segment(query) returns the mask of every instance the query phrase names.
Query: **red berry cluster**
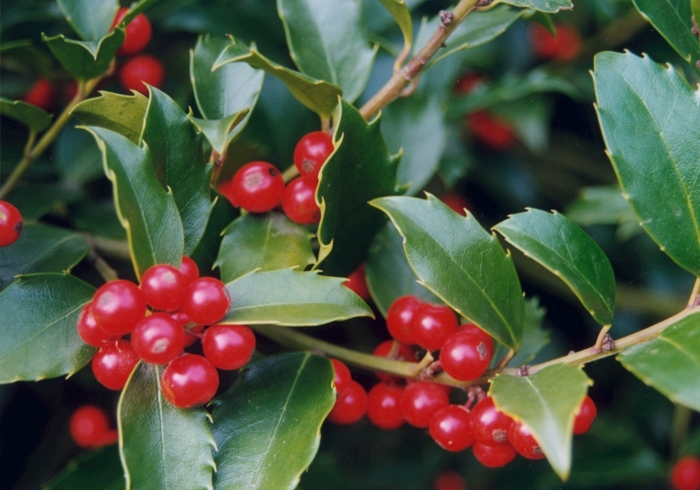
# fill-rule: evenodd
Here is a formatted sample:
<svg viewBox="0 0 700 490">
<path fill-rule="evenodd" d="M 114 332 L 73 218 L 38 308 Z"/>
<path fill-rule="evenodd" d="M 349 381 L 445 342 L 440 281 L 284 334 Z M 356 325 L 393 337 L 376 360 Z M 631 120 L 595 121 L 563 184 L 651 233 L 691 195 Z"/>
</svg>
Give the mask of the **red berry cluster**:
<svg viewBox="0 0 700 490">
<path fill-rule="evenodd" d="M 84 405 L 76 410 L 72 415 L 69 423 L 70 433 L 73 439 L 80 447 L 91 449 L 113 444 L 118 440 L 118 432 L 110 427 L 108 416 L 101 408 L 91 405 Z"/>
<path fill-rule="evenodd" d="M 671 473 L 671 485 L 674 490 L 700 490 L 700 460 L 697 456 L 689 455 L 678 460 L 674 466 Z"/>
<path fill-rule="evenodd" d="M 556 34 L 552 35 L 547 28 L 539 24 L 532 24 L 530 34 L 530 38 L 533 51 L 536 56 L 542 59 L 552 60 L 565 63 L 573 61 L 580 53 L 582 45 L 581 37 L 577 30 L 572 25 L 560 24 L 556 25 Z"/>
<path fill-rule="evenodd" d="M 11 245 L 18 240 L 22 233 L 23 229 L 23 219 L 21 214 L 18 209 L 8 202 L 0 200 L 0 247 L 5 247 Z"/>
<path fill-rule="evenodd" d="M 140 286 L 125 280 L 114 280 L 100 287 L 89 304 L 84 307 L 77 324 L 78 335 L 88 344 L 100 348 L 92 362 L 92 370 L 98 381 L 109 389 L 122 390 L 139 359 L 154 365 L 167 365 L 162 376 L 162 388 L 166 398 L 175 406 L 185 408 L 206 403 L 213 397 L 218 387 L 218 373 L 216 368 L 227 370 L 238 369 L 248 362 L 255 347 L 255 336 L 248 327 L 240 325 L 216 325 L 230 309 L 231 300 L 225 285 L 216 278 L 200 277 L 196 264 L 189 257 L 183 257 L 180 269 L 163 264 L 150 267 L 142 276 Z M 194 343 L 200 337 L 204 356 L 184 353 L 184 348 Z M 126 335 L 130 335 L 130 340 L 122 339 Z"/>
</svg>

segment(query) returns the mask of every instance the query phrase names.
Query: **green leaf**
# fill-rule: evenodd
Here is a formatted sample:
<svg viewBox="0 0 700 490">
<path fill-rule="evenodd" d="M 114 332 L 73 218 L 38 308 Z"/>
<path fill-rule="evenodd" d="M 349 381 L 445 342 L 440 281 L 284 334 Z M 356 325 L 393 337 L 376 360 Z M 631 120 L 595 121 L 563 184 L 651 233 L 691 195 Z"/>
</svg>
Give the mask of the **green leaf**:
<svg viewBox="0 0 700 490">
<path fill-rule="evenodd" d="M 51 123 L 52 116 L 42 109 L 22 101 L 12 101 L 0 96 L 0 114 L 1 114 L 16 120 L 28 127 L 33 132 L 38 133 L 46 129 Z"/>
<path fill-rule="evenodd" d="M 537 355 L 550 341 L 550 336 L 548 331 L 544 329 L 542 325 L 546 310 L 540 306 L 539 298 L 534 297 L 525 299 L 525 315 L 522 338 L 519 348 L 515 356 L 510 360 L 509 364 L 513 366 L 519 366 L 526 365 L 534 359 Z M 493 359 L 501 359 L 502 356 L 493 355 Z"/>
<path fill-rule="evenodd" d="M 696 24 L 700 19 L 700 0 L 691 0 L 691 10 L 694 20 L 695 18 Z"/>
<path fill-rule="evenodd" d="M 608 152 L 624 194 L 645 230 L 663 250 L 680 266 L 696 275 L 700 275 L 700 183 L 697 178 L 697 161 L 695 157 L 695 143 L 700 137 L 696 117 L 700 102 L 696 92 L 669 66 L 658 65 L 646 56 L 641 58 L 629 53 L 621 54 L 606 52 L 596 55 L 593 76 L 596 92 L 598 117 Z"/>
<path fill-rule="evenodd" d="M 690 0 L 633 0 L 633 3 L 642 16 L 650 22 L 654 27 L 678 53 L 684 59 L 696 68 L 695 64 L 700 58 L 700 45 L 698 41 L 698 37 L 692 34 L 691 5 Z"/>
<path fill-rule="evenodd" d="M 294 352 L 271 357 L 245 368 L 233 386 L 225 393 L 213 401 L 213 431 L 219 450 L 216 456 L 217 470 L 214 481 L 216 490 L 231 489 L 283 490 L 296 488 L 301 474 L 307 469 L 317 452 L 320 440 L 320 427 L 335 402 L 332 366 L 328 359 L 302 352 Z"/>
<path fill-rule="evenodd" d="M 16 275 L 44 272 L 68 272 L 87 254 L 89 247 L 85 239 L 80 236 L 65 230 L 48 226 L 36 224 L 27 224 L 14 246 L 0 248 L 0 290 L 10 284 Z"/>
<path fill-rule="evenodd" d="M 521 340 L 524 317 L 524 302 L 521 288 L 511 257 L 504 252 L 496 238 L 482 228 L 471 213 L 465 217 L 456 213 L 431 194 L 427 194 L 427 200 L 409 197 L 390 197 L 374 200 L 371 204 L 385 212 L 389 216 L 404 240 L 404 247 L 408 261 L 422 283 L 461 315 L 477 325 L 503 344 L 516 350 Z"/>
<path fill-rule="evenodd" d="M 545 152 L 549 149 L 548 140 L 553 107 L 550 101 L 540 94 L 533 94 L 528 97 L 514 101 L 501 103 L 490 111 L 493 116 L 503 121 L 510 126 L 519 140 L 533 152 Z"/>
<path fill-rule="evenodd" d="M 119 7 L 119 2 L 116 0 L 57 0 L 58 5 L 65 18 L 77 34 L 85 41 L 94 41 L 102 38 L 111 28 Z"/>
<path fill-rule="evenodd" d="M 166 400 L 161 388 L 162 367 L 150 365 L 142 362 L 135 369 L 121 394 L 118 406 L 118 417 L 120 437 L 120 451 L 127 483 L 126 488 L 171 489 L 181 490 L 211 488 L 212 475 L 215 465 L 212 454 L 216 446 L 210 430 L 210 417 L 204 408 L 179 409 Z"/>
<path fill-rule="evenodd" d="M 383 6 L 389 11 L 401 30 L 404 38 L 404 49 L 410 50 L 413 40 L 413 25 L 410 12 L 405 0 L 380 0 Z"/>
<path fill-rule="evenodd" d="M 238 124 L 246 120 L 249 113 L 249 109 L 245 109 L 222 119 L 210 120 L 197 118 L 193 116 L 191 111 L 188 115 L 190 121 L 207 140 L 215 151 L 220 155 L 225 153 L 230 142 L 229 137 Z"/>
<path fill-rule="evenodd" d="M 248 214 L 237 219 L 224 230 L 219 254 L 215 266 L 220 268 L 222 281 L 227 283 L 255 270 L 266 271 L 298 267 L 302 269 L 315 262 L 315 257 L 311 249 L 311 234 L 303 227 L 292 222 L 283 213 L 271 212 L 262 215 Z"/>
<path fill-rule="evenodd" d="M 37 220 L 52 210 L 64 204 L 77 202 L 85 197 L 83 189 L 74 183 L 66 182 L 30 182 L 26 180 L 21 180 L 8 196 L 8 200 L 19 209 L 25 221 Z"/>
<path fill-rule="evenodd" d="M 563 9 L 565 10 L 572 9 L 573 5 L 571 0 L 495 0 L 491 5 L 504 4 L 522 8 L 529 8 L 537 11 L 551 13 L 556 13 Z"/>
<path fill-rule="evenodd" d="M 138 144 L 142 130 L 147 109 L 149 103 L 148 98 L 137 92 L 130 96 L 107 92 L 101 92 L 99 97 L 88 99 L 76 105 L 70 113 L 85 125 L 102 127 L 118 133 L 126 137 L 133 143 Z"/>
<path fill-rule="evenodd" d="M 674 322 L 657 338 L 652 341 L 630 347 L 624 350 L 618 358 L 624 367 L 647 384 L 658 390 L 672 401 L 700 412 L 700 313 L 694 312 Z"/>
<path fill-rule="evenodd" d="M 277 0 L 278 13 L 283 23 L 291 56 L 300 71 L 318 80 L 324 80 L 343 89 L 344 99 L 351 103 L 361 94 L 369 78 L 376 50 L 370 48 L 362 19 L 362 0 L 337 0 L 331 3 L 324 0 Z"/>
<path fill-rule="evenodd" d="M 42 490 L 120 490 L 124 489 L 125 483 L 118 448 L 115 444 L 108 447 L 82 453 L 79 457 L 72 461 L 58 474 L 42 487 Z"/>
<path fill-rule="evenodd" d="M 289 269 L 262 272 L 252 272 L 226 285 L 232 299 L 232 305 L 227 315 L 220 323 L 229 324 L 275 324 L 291 326 L 313 326 L 360 316 L 373 316 L 370 308 L 354 293 L 342 285 L 346 279 L 319 275 L 317 271 L 303 272 Z"/>
<path fill-rule="evenodd" d="M 209 182 L 213 165 L 207 163 L 201 150 L 201 139 L 186 115 L 170 97 L 156 88 L 151 87 L 149 101 L 142 138 L 147 144 L 153 166 L 165 185 L 170 188 L 180 213 L 184 230 L 184 254 L 189 256 L 199 242 L 204 232 L 213 204 L 210 199 Z"/>
<path fill-rule="evenodd" d="M 92 298 L 95 288 L 67 274 L 35 274 L 21 277 L 15 282 L 0 292 L 0 335 L 3 340 L 0 344 L 0 383 L 9 383 L 21 380 L 38 380 L 72 374 L 89 362 L 97 350 L 83 342 L 77 334 L 76 325 L 80 311 Z"/>
<path fill-rule="evenodd" d="M 347 276 L 363 261 L 373 238 L 386 221 L 382 214 L 367 204 L 372 199 L 396 193 L 396 172 L 399 156 L 391 156 L 380 130 L 380 118 L 368 124 L 355 108 L 342 100 L 340 117 L 334 135 L 335 152 L 328 158 L 320 173 L 316 199 L 320 204 L 322 215 L 318 230 L 320 248 L 317 266 L 326 273 L 332 275 Z"/>
<path fill-rule="evenodd" d="M 399 297 L 406 295 L 413 295 L 433 303 L 441 302 L 431 291 L 420 284 L 418 278 L 408 263 L 404 250 L 402 237 L 391 223 L 387 223 L 376 236 L 369 250 L 369 254 L 366 264 L 366 278 L 368 286 L 375 304 L 385 318 L 390 304 Z"/>
<path fill-rule="evenodd" d="M 79 41 L 66 38 L 63 34 L 52 37 L 42 34 L 42 38 L 47 44 L 51 52 L 66 70 L 76 79 L 83 81 L 95 78 L 104 74 L 107 70 L 114 57 L 117 50 L 123 43 L 125 35 L 122 28 L 117 27 L 99 40 L 89 41 Z"/>
<path fill-rule="evenodd" d="M 571 463 L 571 449 L 574 415 L 586 394 L 587 388 L 591 382 L 580 368 L 561 363 L 547 367 L 530 376 L 523 377 L 506 375 L 499 375 L 491 381 L 490 393 L 498 409 L 529 426 L 555 472 L 565 481 L 569 475 Z"/>
<path fill-rule="evenodd" d="M 618 225 L 617 236 L 620 240 L 628 239 L 642 231 L 636 216 L 628 203 L 624 198 L 620 186 L 595 186 L 582 188 L 579 192 L 579 197 L 567 206 L 565 213 L 568 218 L 582 226 L 587 226 L 599 224 Z"/>
<path fill-rule="evenodd" d="M 214 71 L 230 63 L 245 62 L 253 68 L 261 70 L 280 79 L 299 102 L 311 110 L 321 115 L 330 116 L 338 104 L 339 97 L 343 95 L 342 89 L 323 80 L 317 80 L 309 76 L 287 68 L 273 62 L 259 53 L 254 44 L 249 48 L 231 37 L 231 43 L 221 53 L 215 62 L 213 67 Z"/>
<path fill-rule="evenodd" d="M 508 219 L 492 227 L 511 244 L 561 279 L 569 286 L 596 321 L 604 325 L 611 325 L 613 316 L 615 297 L 615 279 L 612 267 L 606 255 L 594 240 L 572 221 L 555 211 L 551 213 L 529 208 L 527 212 L 510 215 Z"/>
<path fill-rule="evenodd" d="M 84 184 L 104 175 L 102 165 L 101 154 L 93 138 L 87 133 L 69 123 L 57 138 L 54 148 L 54 162 L 63 180 L 77 184 Z"/>
<path fill-rule="evenodd" d="M 230 223 L 240 215 L 238 209 L 233 207 L 227 199 L 214 190 L 211 191 L 216 195 L 215 203 L 209 218 L 203 237 L 190 257 L 197 263 L 200 271 L 209 271 L 214 269 L 214 264 L 219 253 L 222 240 L 221 233 Z"/>
<path fill-rule="evenodd" d="M 147 147 L 136 146 L 125 137 L 110 130 L 96 127 L 88 127 L 87 129 L 95 138 L 103 154 L 103 161 L 106 175 L 113 183 L 115 205 L 121 222 L 126 231 L 134 267 L 138 278 L 150 266 L 158 264 L 168 264 L 179 266 L 184 248 L 184 237 L 183 226 L 172 194 L 165 191 L 156 176 Z"/>
</svg>

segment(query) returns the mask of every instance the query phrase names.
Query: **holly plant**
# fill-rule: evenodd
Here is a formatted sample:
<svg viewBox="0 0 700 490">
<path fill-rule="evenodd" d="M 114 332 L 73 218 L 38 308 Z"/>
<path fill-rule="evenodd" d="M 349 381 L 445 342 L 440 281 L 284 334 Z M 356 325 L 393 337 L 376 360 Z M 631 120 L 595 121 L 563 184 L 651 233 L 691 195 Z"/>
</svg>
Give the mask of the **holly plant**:
<svg viewBox="0 0 700 490">
<path fill-rule="evenodd" d="M 593 0 L 574 6 L 570 0 L 376 0 L 140 0 L 128 5 L 112 0 L 6 0 L 0 25 L 2 144 L 0 177 L 0 430 L 3 487 L 56 489 L 259 489 L 662 488 L 700 489 L 700 279 L 700 181 L 698 174 L 700 47 L 696 0 Z"/>
</svg>

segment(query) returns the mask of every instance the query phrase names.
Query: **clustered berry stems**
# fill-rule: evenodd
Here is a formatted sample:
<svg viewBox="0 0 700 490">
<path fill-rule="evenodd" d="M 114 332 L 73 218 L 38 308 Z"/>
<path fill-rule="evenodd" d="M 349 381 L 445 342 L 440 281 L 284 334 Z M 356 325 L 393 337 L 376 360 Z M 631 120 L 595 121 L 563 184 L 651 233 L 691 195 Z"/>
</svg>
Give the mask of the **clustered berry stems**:
<svg viewBox="0 0 700 490">
<path fill-rule="evenodd" d="M 364 104 L 360 110 L 361 115 L 367 120 L 373 117 L 377 112 L 402 95 L 404 90 L 420 73 L 439 50 L 458 25 L 477 7 L 479 0 L 460 0 L 453 10 L 450 23 L 443 22 L 430 39 L 407 64 L 393 75 L 390 79 L 371 99 Z"/>
<path fill-rule="evenodd" d="M 285 184 L 289 183 L 292 180 L 300 175 L 300 174 L 296 166 L 297 165 L 291 165 L 282 173 L 282 177 Z"/>
</svg>

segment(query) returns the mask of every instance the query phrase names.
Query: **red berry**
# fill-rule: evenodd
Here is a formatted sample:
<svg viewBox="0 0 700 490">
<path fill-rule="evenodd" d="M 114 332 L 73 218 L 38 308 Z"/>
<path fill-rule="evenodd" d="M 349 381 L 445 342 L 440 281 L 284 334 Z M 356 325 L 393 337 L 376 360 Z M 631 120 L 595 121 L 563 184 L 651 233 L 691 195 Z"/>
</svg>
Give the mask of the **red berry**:
<svg viewBox="0 0 700 490">
<path fill-rule="evenodd" d="M 112 390 L 119 390 L 123 389 L 131 373 L 138 363 L 140 359 L 134 350 L 130 342 L 125 340 L 119 340 L 104 346 L 97 352 L 92 361 L 91 367 L 95 378 L 104 386 Z"/>
<path fill-rule="evenodd" d="M 211 325 L 216 323 L 223 319 L 231 305 L 231 299 L 227 289 L 223 283 L 217 279 L 209 277 L 204 277 L 196 280 L 190 284 L 186 291 L 182 308 L 183 312 L 194 322 L 201 325 Z"/>
<path fill-rule="evenodd" d="M 461 451 L 472 445 L 474 438 L 471 420 L 471 414 L 464 406 L 456 405 L 447 405 L 436 412 L 432 418 L 429 427 L 430 434 L 435 442 L 448 451 L 455 452 Z"/>
<path fill-rule="evenodd" d="M 116 54 L 122 56 L 135 54 L 143 50 L 148 44 L 151 38 L 152 34 L 151 24 L 147 17 L 142 13 L 135 16 L 126 27 L 125 32 L 125 38 L 122 46 L 118 49 Z M 120 23 L 123 18 L 129 10 L 128 8 L 120 8 L 113 22 L 112 27 Z"/>
<path fill-rule="evenodd" d="M 161 264 L 153 266 L 146 270 L 141 278 L 141 283 L 140 287 L 143 292 L 146 303 L 156 310 L 173 311 L 180 308 L 183 300 L 186 287 L 185 279 L 179 270 L 170 265 Z"/>
<path fill-rule="evenodd" d="M 477 111 L 467 116 L 466 120 L 468 129 L 480 143 L 496 151 L 508 150 L 516 144 L 516 136 L 510 125 L 505 121 L 492 115 L 485 111 Z"/>
<path fill-rule="evenodd" d="M 517 453 L 513 446 L 507 443 L 499 446 L 491 446 L 475 442 L 472 449 L 475 457 L 482 465 L 491 468 L 496 468 L 504 466 L 513 461 L 517 455 Z"/>
<path fill-rule="evenodd" d="M 199 278 L 199 272 L 197 264 L 189 257 L 183 255 L 181 265 L 179 270 L 183 277 L 186 285 L 190 284 L 195 280 Z"/>
<path fill-rule="evenodd" d="M 308 176 L 317 181 L 319 172 L 322 166 L 330 155 L 334 150 L 333 142 L 331 136 L 323 132 L 311 132 L 300 139 L 295 148 L 293 160 L 301 175 Z"/>
<path fill-rule="evenodd" d="M 393 340 L 388 340 L 380 343 L 373 351 L 373 355 L 391 359 L 411 362 L 415 361 L 415 355 L 411 347 L 405 344 L 400 343 Z M 398 383 L 401 379 L 383 372 L 375 371 L 375 375 L 383 382 L 388 383 Z"/>
<path fill-rule="evenodd" d="M 466 480 L 458 473 L 454 471 L 443 471 L 437 475 L 433 481 L 433 490 L 467 490 Z"/>
<path fill-rule="evenodd" d="M 10 245 L 17 241 L 22 234 L 23 226 L 23 219 L 18 209 L 8 202 L 0 200 L 0 247 L 5 247 Z"/>
<path fill-rule="evenodd" d="M 162 374 L 162 389 L 165 396 L 174 406 L 181 408 L 188 408 L 209 402 L 213 397 L 218 389 L 219 379 L 217 369 L 204 357 L 192 354 L 184 354 L 169 363 Z"/>
<path fill-rule="evenodd" d="M 458 321 L 454 312 L 447 306 L 425 303 L 415 311 L 410 327 L 413 335 L 414 341 L 421 347 L 429 351 L 433 351 L 439 349 L 448 337 L 456 331 L 458 325 Z"/>
<path fill-rule="evenodd" d="M 128 91 L 134 90 L 148 97 L 148 90 L 145 84 L 159 88 L 162 86 L 165 76 L 164 68 L 161 62 L 153 56 L 147 55 L 138 55 L 127 60 L 122 66 L 119 72 L 119 79 L 124 89 Z"/>
<path fill-rule="evenodd" d="M 250 359 L 256 346 L 256 339 L 254 333 L 249 327 L 242 325 L 213 325 L 206 330 L 202 342 L 203 351 L 206 358 L 217 368 L 224 370 L 233 370 L 238 369 L 246 365 Z"/>
<path fill-rule="evenodd" d="M 408 423 L 416 427 L 423 428 L 428 427 L 433 416 L 439 409 L 449 404 L 448 396 L 442 388 L 437 384 L 424 381 L 419 381 L 408 386 L 405 390 L 401 400 L 401 411 L 404 418 Z"/>
<path fill-rule="evenodd" d="M 350 385 L 352 381 L 351 374 L 347 366 L 343 362 L 336 359 L 330 359 L 333 365 L 334 371 L 334 384 L 337 393 L 337 397 L 340 398 L 345 394 Z"/>
<path fill-rule="evenodd" d="M 672 470 L 671 477 L 671 483 L 674 490 L 700 490 L 700 458 L 693 456 L 685 456 L 676 462 Z"/>
<path fill-rule="evenodd" d="M 41 77 L 39 77 L 22 98 L 23 101 L 27 103 L 48 111 L 52 108 L 55 102 L 55 92 L 53 87 L 48 79 Z"/>
<path fill-rule="evenodd" d="M 454 193 L 449 193 L 442 196 L 441 199 L 448 207 L 457 213 L 461 215 L 466 216 L 465 208 L 467 210 L 471 208 L 470 204 L 465 198 L 458 194 Z"/>
<path fill-rule="evenodd" d="M 455 379 L 461 381 L 470 381 L 478 378 L 486 372 L 490 363 L 493 351 L 493 343 L 487 335 L 479 335 L 470 330 L 460 330 L 447 338 L 440 351 L 440 363 L 445 372 Z M 488 337 L 486 341 L 483 336 Z"/>
<path fill-rule="evenodd" d="M 370 301 L 370 295 L 365 276 L 365 265 L 363 262 L 360 266 L 348 276 L 348 280 L 343 284 L 345 286 L 353 291 L 365 301 Z"/>
<path fill-rule="evenodd" d="M 124 280 L 115 280 L 102 285 L 93 296 L 92 311 L 95 319 L 100 327 L 109 334 L 116 336 L 121 336 L 131 332 L 138 322 L 144 318 L 147 308 L 143 293 L 134 283 Z"/>
<path fill-rule="evenodd" d="M 521 422 L 513 422 L 509 431 L 508 436 L 509 442 L 518 453 L 524 457 L 531 460 L 537 460 L 545 458 L 545 455 L 541 447 L 534 437 L 529 427 Z"/>
<path fill-rule="evenodd" d="M 77 326 L 77 333 L 86 344 L 96 347 L 101 347 L 112 340 L 116 340 L 116 337 L 106 333 L 104 330 L 99 327 L 92 313 L 91 304 L 93 303 L 88 303 L 82 310 L 78 319 Z"/>
<path fill-rule="evenodd" d="M 298 177 L 293 180 L 285 187 L 282 202 L 282 207 L 284 212 L 288 218 L 296 223 L 304 225 L 316 224 L 320 221 L 321 215 L 321 211 L 315 200 L 315 195 L 317 182 L 310 177 Z"/>
<path fill-rule="evenodd" d="M 475 440 L 478 443 L 490 446 L 496 446 L 508 443 L 508 433 L 513 420 L 510 417 L 496 409 L 494 402 L 492 397 L 486 397 L 477 403 L 472 410 L 472 418 Z"/>
<path fill-rule="evenodd" d="M 400 427 L 404 422 L 401 412 L 400 401 L 404 390 L 400 387 L 390 385 L 383 383 L 379 383 L 368 392 L 367 415 L 370 421 L 376 426 L 383 429 L 394 429 Z"/>
<path fill-rule="evenodd" d="M 574 435 L 580 435 L 589 431 L 595 421 L 597 414 L 596 406 L 590 397 L 586 395 L 579 408 L 575 416 L 573 430 Z"/>
<path fill-rule="evenodd" d="M 80 447 L 87 448 L 94 448 L 99 447 L 116 442 L 116 431 L 110 430 L 109 425 L 109 420 L 106 413 L 99 407 L 91 405 L 84 405 L 76 410 L 72 415 L 69 422 L 70 432 L 73 439 Z"/>
<path fill-rule="evenodd" d="M 140 321 L 131 334 L 131 342 L 136 353 L 147 363 L 159 365 L 166 364 L 184 352 L 185 334 L 183 327 L 169 315 L 165 313 L 155 313 Z"/>
<path fill-rule="evenodd" d="M 386 319 L 387 328 L 391 336 L 398 341 L 410 345 L 415 343 L 415 341 L 411 327 L 411 323 L 415 312 L 425 303 L 415 296 L 408 295 L 397 298 L 390 306 L 387 312 Z"/>
<path fill-rule="evenodd" d="M 328 416 L 329 420 L 337 424 L 344 425 L 354 423 L 361 419 L 367 410 L 367 394 L 362 386 L 355 381 L 351 381 L 345 393 L 337 398 L 334 406 Z"/>
<path fill-rule="evenodd" d="M 457 81 L 453 90 L 455 94 L 462 95 L 468 94 L 472 92 L 481 85 L 485 84 L 485 77 L 481 74 L 477 73 L 463 74 Z"/>
<path fill-rule="evenodd" d="M 568 62 L 572 61 L 577 57 L 581 50 L 581 38 L 578 32 L 572 25 L 556 25 L 556 35 L 553 36 L 544 26 L 537 24 L 532 24 L 530 35 L 533 50 L 536 56 L 540 58 L 553 60 L 563 62 Z"/>
<path fill-rule="evenodd" d="M 263 161 L 254 161 L 245 165 L 238 170 L 231 181 L 231 191 L 238 206 L 252 213 L 263 213 L 269 211 L 279 204 L 284 194 L 284 182 L 282 176 L 275 166 Z"/>
</svg>

